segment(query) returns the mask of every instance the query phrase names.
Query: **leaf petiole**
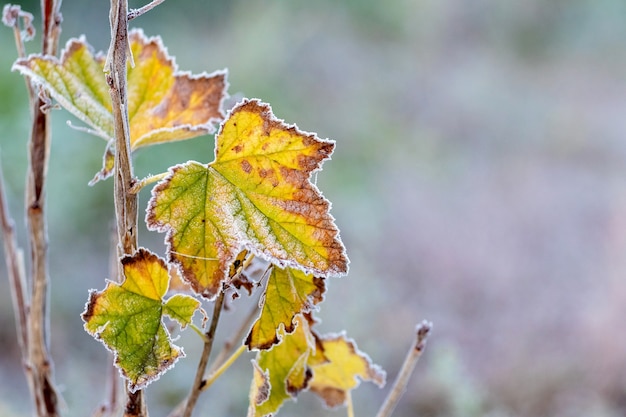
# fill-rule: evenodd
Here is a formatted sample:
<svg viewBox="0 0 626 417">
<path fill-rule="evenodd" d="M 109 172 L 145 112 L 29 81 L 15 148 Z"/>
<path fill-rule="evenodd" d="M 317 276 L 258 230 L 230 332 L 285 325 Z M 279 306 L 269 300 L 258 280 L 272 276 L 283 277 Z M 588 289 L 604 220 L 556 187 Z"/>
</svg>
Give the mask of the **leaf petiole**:
<svg viewBox="0 0 626 417">
<path fill-rule="evenodd" d="M 207 342 L 208 340 L 208 339 L 205 333 L 198 327 L 193 323 L 190 323 L 189 326 L 195 332 L 202 338 L 203 342 Z"/>
<path fill-rule="evenodd" d="M 346 391 L 346 403 L 347 413 L 347 417 L 354 417 L 354 408 L 350 390 Z"/>
<path fill-rule="evenodd" d="M 136 182 L 132 186 L 129 191 L 132 194 L 137 194 L 144 187 L 148 185 L 161 180 L 166 177 L 170 173 L 167 172 L 155 175 L 151 175 L 140 180 Z"/>
<path fill-rule="evenodd" d="M 216 380 L 237 360 L 246 349 L 246 345 L 241 345 L 227 360 L 206 379 L 202 381 L 201 389 L 199 390 L 204 391 L 210 387 L 213 383 Z"/>
</svg>

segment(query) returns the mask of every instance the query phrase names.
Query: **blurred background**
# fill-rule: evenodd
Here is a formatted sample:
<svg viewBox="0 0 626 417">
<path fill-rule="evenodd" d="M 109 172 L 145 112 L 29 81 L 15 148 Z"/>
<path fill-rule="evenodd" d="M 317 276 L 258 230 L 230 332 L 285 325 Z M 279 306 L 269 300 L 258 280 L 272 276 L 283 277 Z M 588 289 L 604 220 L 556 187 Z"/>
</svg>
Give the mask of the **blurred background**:
<svg viewBox="0 0 626 417">
<path fill-rule="evenodd" d="M 320 332 L 346 331 L 394 380 L 419 320 L 433 320 L 434 332 L 395 416 L 622 416 L 626 414 L 626 177 L 626 2 L 619 0 L 389 0 L 304 1 L 170 0 L 131 24 L 151 35 L 159 34 L 181 68 L 195 72 L 229 68 L 230 93 L 270 101 L 277 116 L 337 142 L 336 151 L 316 182 L 330 201 L 352 264 L 348 277 L 333 279 L 320 313 Z M 52 351 L 69 416 L 88 416 L 104 397 L 108 358 L 104 348 L 83 331 L 80 317 L 90 288 L 102 289 L 107 275 L 109 227 L 112 217 L 111 180 L 91 188 L 86 184 L 100 167 L 104 141 L 67 128 L 68 112 L 55 111 L 48 194 L 52 286 Z M 23 193 L 29 114 L 22 77 L 9 71 L 15 56 L 11 29 L 0 29 L 0 153 L 15 218 L 23 240 Z M 12 417 L 32 415 L 17 347 L 6 268 L 0 269 L 0 415 Z M 202 398 L 196 415 L 241 416 L 246 413 L 252 355 L 245 355 Z M 187 393 L 201 347 L 197 335 L 184 333 L 179 341 L 189 356 L 147 390 L 152 416 L 162 416 Z M 64 0 L 62 42 L 84 33 L 97 51 L 108 47 L 108 1 Z M 139 178 L 189 159 L 210 162 L 213 156 L 213 137 L 147 149 L 134 155 Z M 281 416 L 344 416 L 345 409 L 326 411 L 315 397 L 307 392 L 281 410 Z M 387 392 L 365 382 L 353 394 L 357 416 L 374 415 Z M 219 338 L 229 337 L 251 300 L 238 300 L 218 330 Z M 162 237 L 142 230 L 140 243 L 162 253 Z M 35 14 L 40 25 L 38 1 L 14 1 Z M 140 194 L 142 214 L 149 196 L 147 189 Z M 40 43 L 30 42 L 29 52 L 37 52 Z"/>
</svg>

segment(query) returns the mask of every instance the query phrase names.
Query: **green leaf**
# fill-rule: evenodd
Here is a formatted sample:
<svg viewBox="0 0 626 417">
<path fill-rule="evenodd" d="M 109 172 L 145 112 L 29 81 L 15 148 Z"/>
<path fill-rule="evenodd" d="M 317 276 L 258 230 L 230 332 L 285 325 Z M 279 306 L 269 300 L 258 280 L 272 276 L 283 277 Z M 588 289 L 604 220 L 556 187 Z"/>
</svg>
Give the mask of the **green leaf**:
<svg viewBox="0 0 626 417">
<path fill-rule="evenodd" d="M 189 296 L 178 294 L 164 302 L 163 298 L 168 288 L 169 278 L 167 267 L 162 259 L 145 249 L 140 249 L 132 256 L 126 256 L 121 260 L 125 279 L 121 284 L 109 282 L 102 292 L 92 291 L 82 317 L 85 322 L 85 329 L 115 354 L 115 362 L 123 376 L 128 379 L 128 387 L 133 392 L 144 387 L 174 365 L 178 358 L 184 356 L 183 350 L 172 344 L 168 333 L 162 322 L 162 316 L 167 315 L 184 327 L 190 323 L 193 315 L 200 307 L 200 302 Z"/>
<path fill-rule="evenodd" d="M 295 316 L 299 313 L 310 310 L 316 304 L 322 301 L 325 290 L 325 283 L 323 279 L 292 268 L 282 269 L 274 266 L 269 276 L 262 304 L 261 314 L 252 327 L 245 343 L 249 349 L 267 349 L 279 342 L 278 328 L 282 325 L 285 333 L 293 333 L 295 326 Z"/>
<path fill-rule="evenodd" d="M 146 221 L 150 229 L 166 232 L 170 260 L 180 266 L 183 276 L 197 292 L 208 298 L 214 297 L 227 277 L 228 267 L 243 247 L 279 266 L 297 268 L 320 277 L 345 274 L 348 261 L 333 218 L 329 213 L 330 204 L 310 181 L 311 174 L 320 169 L 322 161 L 329 158 L 335 142 L 320 139 L 314 134 L 306 133 L 275 118 L 267 104 L 252 100 L 242 102 L 234 108 L 216 136 L 215 161 L 209 165 L 191 162 L 171 168 L 168 177 L 156 185 L 147 212 Z"/>
</svg>

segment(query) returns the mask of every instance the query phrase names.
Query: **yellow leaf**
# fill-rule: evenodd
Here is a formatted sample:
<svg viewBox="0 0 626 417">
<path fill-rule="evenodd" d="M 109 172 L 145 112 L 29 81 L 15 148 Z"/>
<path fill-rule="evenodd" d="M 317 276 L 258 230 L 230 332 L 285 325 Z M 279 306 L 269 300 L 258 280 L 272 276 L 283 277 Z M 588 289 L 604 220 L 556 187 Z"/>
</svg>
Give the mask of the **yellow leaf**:
<svg viewBox="0 0 626 417">
<path fill-rule="evenodd" d="M 207 74 L 193 75 L 187 72 L 179 72 L 173 58 L 169 57 L 159 37 L 146 38 L 142 31 L 134 30 L 129 33 L 131 48 L 136 66 L 128 69 L 128 106 L 130 125 L 131 148 L 134 149 L 153 144 L 187 139 L 216 131 L 214 126 L 224 118 L 221 108 L 227 86 L 226 73 L 222 71 Z"/>
<path fill-rule="evenodd" d="M 320 139 L 315 135 L 303 132 L 275 118 L 269 106 L 251 99 L 236 106 L 222 125 L 216 139 L 215 161 L 207 166 L 191 162 L 172 168 L 169 175 L 154 188 L 146 219 L 149 228 L 167 233 L 166 241 L 169 245 L 169 258 L 181 267 L 183 276 L 200 293 L 209 298 L 213 298 L 227 277 L 228 267 L 243 247 L 281 267 L 293 267 L 321 277 L 345 274 L 348 261 L 333 218 L 329 213 L 330 204 L 310 181 L 310 177 L 332 153 L 334 142 Z"/>
<path fill-rule="evenodd" d="M 285 333 L 292 333 L 295 327 L 295 318 L 296 314 L 309 310 L 323 299 L 322 296 L 325 291 L 325 285 L 324 280 L 291 268 L 282 269 L 274 266 L 270 274 L 262 303 L 261 314 L 251 329 L 245 343 L 249 349 L 267 349 L 279 342 L 278 329 L 282 325 Z"/>
<path fill-rule="evenodd" d="M 128 68 L 127 102 L 129 115 L 131 150 L 150 145 L 187 139 L 215 131 L 215 124 L 224 119 L 221 108 L 227 86 L 225 71 L 195 75 L 178 70 L 173 58 L 169 57 L 159 37 L 147 38 L 141 30 L 135 29 L 128 33 L 136 67 Z M 114 137 L 109 89 L 103 72 L 104 62 L 102 54 L 94 54 L 83 36 L 82 37 L 68 41 L 60 60 L 52 56 L 31 55 L 27 58 L 16 61 L 13 68 L 28 76 L 37 84 L 43 86 L 58 103 L 92 128 L 94 133 L 110 142 Z M 107 147 L 103 170 L 97 174 L 92 183 L 109 176 L 112 171 L 112 151 Z"/>
<path fill-rule="evenodd" d="M 310 383 L 310 389 L 323 399 L 326 405 L 330 407 L 335 407 L 346 404 L 346 392 L 356 388 L 359 384 L 359 380 L 371 381 L 382 387 L 385 382 L 385 372 L 379 367 L 373 364 L 367 355 L 358 350 L 354 341 L 347 339 L 344 334 L 321 338 L 324 355 L 328 361 L 313 366 L 313 377 Z"/>
</svg>

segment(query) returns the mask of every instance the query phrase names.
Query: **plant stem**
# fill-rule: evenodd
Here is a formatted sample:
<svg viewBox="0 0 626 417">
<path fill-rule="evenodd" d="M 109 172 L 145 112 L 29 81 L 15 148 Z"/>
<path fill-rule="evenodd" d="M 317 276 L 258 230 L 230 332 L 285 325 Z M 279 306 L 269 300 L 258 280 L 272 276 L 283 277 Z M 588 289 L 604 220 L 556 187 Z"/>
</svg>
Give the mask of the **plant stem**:
<svg viewBox="0 0 626 417">
<path fill-rule="evenodd" d="M 209 357 L 211 353 L 217 327 L 223 306 L 225 295 L 223 288 L 216 300 L 210 326 L 206 334 L 206 338 L 198 367 L 192 388 L 186 403 L 186 404 L 182 417 L 190 417 L 200 395 L 203 383 L 203 379 L 208 362 Z"/>
<path fill-rule="evenodd" d="M 409 379 L 413 372 L 414 368 L 422 354 L 428 337 L 432 328 L 432 323 L 424 321 L 416 327 L 416 340 L 409 350 L 399 373 L 385 401 L 378 412 L 377 417 L 390 417 L 401 397 L 406 390 Z"/>
<path fill-rule="evenodd" d="M 18 345 L 19 345 L 23 361 L 27 363 L 28 352 L 27 314 L 28 306 L 26 280 L 23 253 L 22 249 L 18 245 L 14 227 L 14 222 L 10 215 L 4 188 L 4 179 L 1 167 L 0 168 L 0 219 L 2 226 L 5 259 L 12 295 L 13 307 L 15 315 Z"/>
<path fill-rule="evenodd" d="M 350 389 L 349 391 L 348 389 L 346 392 L 346 403 L 347 417 L 354 417 L 354 410 L 352 398 Z"/>
<path fill-rule="evenodd" d="M 118 240 L 118 256 L 131 255 L 137 250 L 137 196 L 129 192 L 134 182 L 130 150 L 130 134 L 127 103 L 127 64 L 130 53 L 128 34 L 128 9 L 127 0 L 111 0 L 110 18 L 111 32 L 111 41 L 105 65 L 106 77 L 110 90 L 114 123 L 115 150 L 114 191 L 115 214 L 117 226 Z M 126 386 L 126 394 L 127 398 L 124 417 L 144 417 L 148 415 L 145 403 L 145 399 L 142 391 L 130 392 Z"/>
<path fill-rule="evenodd" d="M 258 299 L 240 326 L 236 334 L 226 341 L 223 348 L 216 357 L 214 362 L 209 370 L 210 375 L 211 374 L 215 373 L 218 368 L 222 367 L 227 360 L 227 357 L 234 346 L 241 344 L 246 335 L 250 330 L 252 324 L 259 313 Z"/>
<path fill-rule="evenodd" d="M 58 396 L 53 381 L 53 365 L 48 350 L 48 341 L 49 313 L 47 304 L 49 291 L 47 224 L 45 214 L 45 181 L 47 173 L 50 145 L 49 115 L 41 109 L 47 103 L 47 98 L 38 97 L 31 102 L 32 107 L 33 121 L 29 144 L 28 175 L 26 189 L 26 215 L 29 234 L 29 242 L 31 254 L 31 286 L 30 307 L 28 313 L 28 359 L 26 372 L 29 376 L 31 390 L 38 416 L 58 416 Z M 43 54 L 56 55 L 60 30 L 61 16 L 59 10 L 61 1 L 49 0 L 41 0 L 43 25 L 42 46 Z"/>
<path fill-rule="evenodd" d="M 19 58 L 25 58 L 26 54 L 24 45 L 24 41 L 30 40 L 34 36 L 35 30 L 34 26 L 32 25 L 33 15 L 27 12 L 22 11 L 20 6 L 7 4 L 3 10 L 3 23 L 8 24 L 12 23 L 17 53 Z M 29 79 L 25 77 L 26 88 L 28 92 L 29 102 L 32 103 L 35 98 L 34 89 Z M 23 30 L 20 27 L 20 19 L 22 20 Z"/>
</svg>

